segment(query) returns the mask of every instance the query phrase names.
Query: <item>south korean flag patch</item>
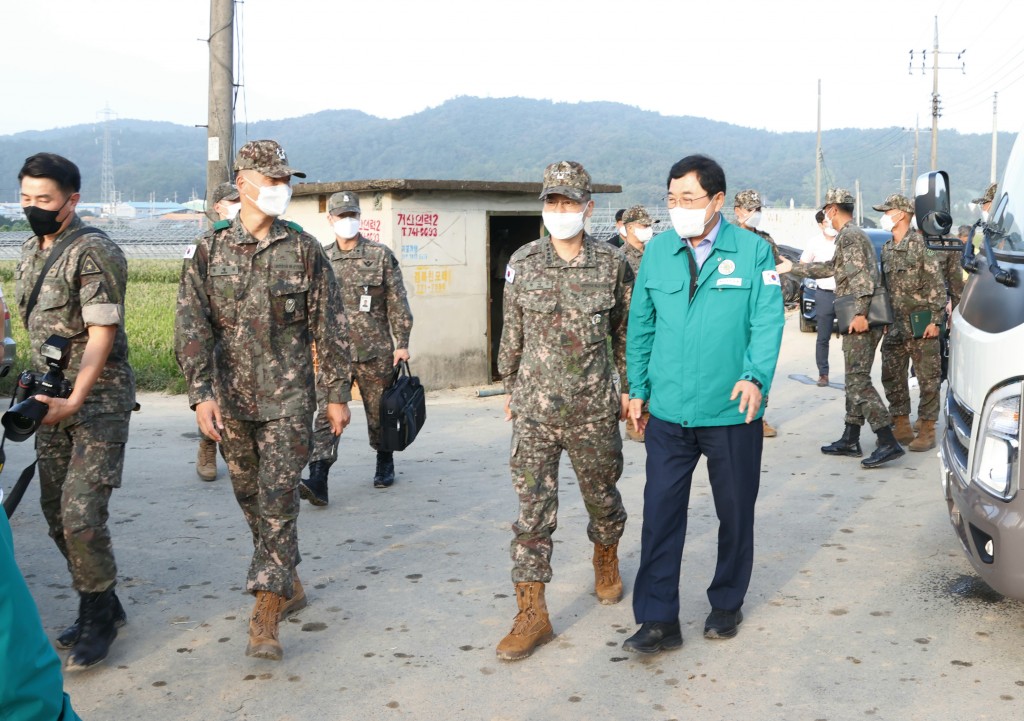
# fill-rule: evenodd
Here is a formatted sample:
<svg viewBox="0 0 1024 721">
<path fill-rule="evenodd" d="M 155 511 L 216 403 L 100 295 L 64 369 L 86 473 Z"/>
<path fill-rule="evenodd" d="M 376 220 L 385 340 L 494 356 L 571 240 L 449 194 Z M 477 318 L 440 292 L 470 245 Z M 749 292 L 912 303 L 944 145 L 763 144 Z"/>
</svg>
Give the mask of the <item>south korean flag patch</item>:
<svg viewBox="0 0 1024 721">
<path fill-rule="evenodd" d="M 190 244 L 192 245 L 187 246 L 184 252 L 183 258 L 188 259 L 192 258 L 196 251 L 197 246 L 194 244 Z"/>
<path fill-rule="evenodd" d="M 770 285 L 781 286 L 779 275 L 776 270 L 767 270 L 762 272 L 763 284 L 766 285 Z"/>
<path fill-rule="evenodd" d="M 513 284 L 515 279 L 516 271 L 511 265 L 507 265 L 504 278 L 505 278 L 506 283 Z"/>
</svg>

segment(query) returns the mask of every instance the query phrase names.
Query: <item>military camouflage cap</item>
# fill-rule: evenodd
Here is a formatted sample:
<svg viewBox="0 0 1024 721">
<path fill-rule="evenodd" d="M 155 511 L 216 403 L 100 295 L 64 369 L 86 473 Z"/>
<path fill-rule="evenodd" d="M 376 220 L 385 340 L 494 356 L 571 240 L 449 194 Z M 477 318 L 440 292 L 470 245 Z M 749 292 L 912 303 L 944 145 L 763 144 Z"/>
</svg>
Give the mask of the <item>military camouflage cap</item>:
<svg viewBox="0 0 1024 721">
<path fill-rule="evenodd" d="M 914 214 L 914 202 L 900 194 L 890 194 L 881 205 L 872 206 L 875 211 L 885 212 L 889 210 L 896 209 L 909 214 Z"/>
<path fill-rule="evenodd" d="M 234 167 L 235 171 L 251 169 L 267 177 L 274 178 L 281 178 L 293 175 L 305 179 L 306 174 L 288 166 L 285 152 L 277 142 L 272 140 L 257 140 L 248 142 L 240 148 L 235 158 Z"/>
<path fill-rule="evenodd" d="M 214 190 L 211 199 L 212 205 L 216 205 L 220 201 L 225 200 L 230 202 L 239 201 L 240 199 L 239 191 L 234 184 L 228 182 L 219 184 Z"/>
<path fill-rule="evenodd" d="M 561 161 L 548 165 L 544 172 L 543 188 L 539 198 L 544 199 L 547 195 L 554 194 L 563 195 L 575 201 L 583 201 L 590 198 L 591 190 L 591 177 L 581 164 L 573 161 Z"/>
<path fill-rule="evenodd" d="M 761 197 L 757 191 L 753 189 L 741 190 L 735 195 L 734 206 L 746 210 L 752 211 L 760 209 L 762 205 Z"/>
<path fill-rule="evenodd" d="M 987 188 L 983 196 L 979 198 L 975 198 L 972 202 L 979 205 L 985 204 L 993 201 L 997 191 L 997 183 L 992 183 Z"/>
<path fill-rule="evenodd" d="M 823 208 L 835 204 L 855 204 L 855 198 L 848 190 L 841 188 L 830 188 L 827 191 Z"/>
<path fill-rule="evenodd" d="M 959 226 L 957 232 L 957 236 L 960 237 L 965 236 L 970 234 L 972 226 L 964 224 Z"/>
<path fill-rule="evenodd" d="M 658 221 L 653 220 L 644 206 L 640 205 L 635 205 L 626 210 L 622 217 L 623 223 L 638 223 L 644 226 L 651 226 Z"/>
<path fill-rule="evenodd" d="M 328 201 L 327 208 L 328 213 L 334 215 L 339 215 L 346 212 L 353 212 L 358 214 L 361 212 L 360 208 L 359 197 L 355 192 L 349 191 L 342 191 L 332 195 Z"/>
</svg>

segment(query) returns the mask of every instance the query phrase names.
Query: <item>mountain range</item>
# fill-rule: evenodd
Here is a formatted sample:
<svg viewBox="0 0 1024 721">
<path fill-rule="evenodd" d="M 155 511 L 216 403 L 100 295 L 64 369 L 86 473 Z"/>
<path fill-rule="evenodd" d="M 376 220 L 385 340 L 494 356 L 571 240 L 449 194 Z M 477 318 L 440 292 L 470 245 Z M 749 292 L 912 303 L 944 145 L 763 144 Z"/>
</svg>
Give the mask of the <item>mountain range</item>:
<svg viewBox="0 0 1024 721">
<path fill-rule="evenodd" d="M 386 178 L 414 178 L 540 182 L 545 165 L 560 159 L 579 160 L 597 183 L 621 184 L 623 195 L 597 198 L 599 203 L 622 207 L 632 203 L 656 203 L 664 194 L 668 169 L 679 157 L 698 152 L 713 156 L 725 168 L 730 193 L 749 187 L 760 189 L 767 205 L 809 207 L 815 203 L 815 132 L 777 133 L 689 116 L 667 116 L 615 102 L 560 103 L 522 98 L 491 99 L 460 97 L 401 119 L 382 119 L 354 110 L 328 110 L 300 117 L 240 124 L 235 131 L 238 145 L 248 139 L 274 138 L 286 149 L 291 166 L 305 170 L 309 182 Z M 114 182 L 122 200 L 183 200 L 205 193 L 206 130 L 171 123 L 122 119 L 101 124 L 0 135 L 0 202 L 18 200 L 17 174 L 25 157 L 46 150 L 74 159 L 83 172 L 83 199 L 99 201 L 105 131 L 110 135 Z M 835 129 L 822 132 L 824 165 L 823 186 L 860 187 L 866 204 L 875 204 L 900 188 L 902 174 L 908 189 L 913 187 L 914 131 L 896 127 L 876 129 Z M 989 180 L 992 135 L 939 130 L 939 167 L 950 174 L 954 210 L 981 194 Z M 998 134 L 998 168 L 1004 169 L 1014 135 Z M 927 169 L 930 150 L 929 132 L 921 132 L 919 171 Z M 757 105 L 751 105 L 750 126 L 757 125 Z"/>
</svg>

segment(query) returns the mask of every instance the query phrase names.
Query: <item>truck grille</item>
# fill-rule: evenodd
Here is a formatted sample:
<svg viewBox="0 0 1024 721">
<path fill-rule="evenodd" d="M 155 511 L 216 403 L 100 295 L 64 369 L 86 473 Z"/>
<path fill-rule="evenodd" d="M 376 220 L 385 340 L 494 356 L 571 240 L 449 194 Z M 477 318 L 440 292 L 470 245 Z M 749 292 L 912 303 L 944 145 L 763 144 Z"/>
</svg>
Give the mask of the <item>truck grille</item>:
<svg viewBox="0 0 1024 721">
<path fill-rule="evenodd" d="M 966 481 L 967 475 L 967 463 L 971 434 L 973 426 L 974 412 L 958 401 L 951 390 L 947 392 L 946 407 L 947 429 L 946 428 L 947 446 L 951 452 L 951 460 L 956 471 L 962 480 Z"/>
</svg>

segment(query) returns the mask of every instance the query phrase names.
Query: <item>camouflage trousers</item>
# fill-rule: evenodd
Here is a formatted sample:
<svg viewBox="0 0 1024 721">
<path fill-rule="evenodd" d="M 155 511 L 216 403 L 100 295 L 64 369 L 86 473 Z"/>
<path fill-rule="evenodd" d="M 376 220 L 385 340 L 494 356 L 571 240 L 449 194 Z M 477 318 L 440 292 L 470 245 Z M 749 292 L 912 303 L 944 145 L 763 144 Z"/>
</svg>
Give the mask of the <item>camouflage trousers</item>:
<svg viewBox="0 0 1024 721">
<path fill-rule="evenodd" d="M 392 357 L 389 355 L 364 362 L 352 362 L 353 378 L 358 385 L 367 421 L 369 444 L 375 451 L 381 449 L 380 399 L 385 388 L 390 382 L 393 369 Z M 326 460 L 333 462 L 337 460 L 337 449 L 340 438 L 332 434 L 326 414 L 326 396 L 320 392 L 321 385 L 318 378 L 317 389 L 318 408 L 313 427 L 314 438 L 311 462 Z"/>
<path fill-rule="evenodd" d="M 99 414 L 68 427 L 41 426 L 37 432 L 35 442 L 40 480 L 40 505 L 48 526 L 49 534 L 66 560 L 75 590 L 82 593 L 95 593 L 104 591 L 115 583 L 117 571 L 108 524 L 108 504 L 113 489 L 121 486 L 125 445 L 128 439 L 130 412 Z"/>
<path fill-rule="evenodd" d="M 941 367 L 940 344 L 938 338 L 914 338 L 910 330 L 893 326 L 882 340 L 882 383 L 892 416 L 905 416 L 911 413 L 911 401 L 908 382 L 909 364 L 912 360 L 919 387 L 919 398 L 918 415 L 920 419 L 933 421 L 938 418 L 939 406 L 939 390 L 941 383 Z"/>
<path fill-rule="evenodd" d="M 842 344 L 845 364 L 846 423 L 860 426 L 864 425 L 865 418 L 874 432 L 893 423 L 885 403 L 871 382 L 871 372 L 876 350 L 883 335 L 883 328 L 872 328 L 868 332 L 844 335 Z"/>
<path fill-rule="evenodd" d="M 293 588 L 293 571 L 300 561 L 297 533 L 297 518 L 299 511 L 298 484 L 310 454 L 311 420 L 307 415 L 263 421 L 246 421 L 225 419 L 220 448 L 229 470 L 234 493 L 251 531 L 254 551 L 249 570 L 246 589 L 252 593 L 263 590 L 291 598 Z"/>
<path fill-rule="evenodd" d="M 583 425 L 565 427 L 548 425 L 518 417 L 514 418 L 510 464 L 514 487 L 519 499 L 519 516 L 513 527 L 514 537 L 510 548 L 513 565 L 512 582 L 550 582 L 551 576 L 552 535 L 557 526 L 559 464 L 563 450 L 567 452 L 577 477 L 579 488 L 589 515 L 588 536 L 592 542 L 607 545 L 615 544 L 622 535 L 627 517 L 617 485 L 623 469 L 622 441 L 616 416 Z"/>
</svg>

